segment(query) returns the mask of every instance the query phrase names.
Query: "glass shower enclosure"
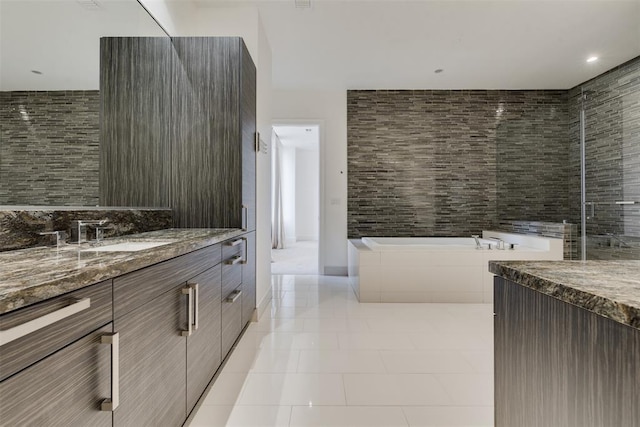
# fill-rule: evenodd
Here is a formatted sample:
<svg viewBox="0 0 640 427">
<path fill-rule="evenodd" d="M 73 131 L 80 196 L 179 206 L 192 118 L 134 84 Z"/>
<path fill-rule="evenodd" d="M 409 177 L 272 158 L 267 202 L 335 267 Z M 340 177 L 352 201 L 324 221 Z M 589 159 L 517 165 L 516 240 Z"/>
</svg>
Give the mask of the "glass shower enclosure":
<svg viewBox="0 0 640 427">
<path fill-rule="evenodd" d="M 582 259 L 609 260 L 624 259 L 640 259 L 640 60 L 636 59 L 625 64 L 574 89 L 570 98 L 579 111 L 579 122 L 572 128 L 574 132 L 572 139 L 579 135 L 580 161 L 581 251 Z"/>
</svg>

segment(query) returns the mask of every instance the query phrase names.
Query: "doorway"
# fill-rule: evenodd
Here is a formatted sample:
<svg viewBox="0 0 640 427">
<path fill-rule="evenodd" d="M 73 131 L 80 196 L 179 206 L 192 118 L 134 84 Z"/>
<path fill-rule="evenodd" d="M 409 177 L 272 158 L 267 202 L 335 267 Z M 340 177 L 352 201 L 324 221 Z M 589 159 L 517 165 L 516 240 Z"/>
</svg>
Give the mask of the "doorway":
<svg viewBox="0 0 640 427">
<path fill-rule="evenodd" d="M 321 124 L 312 122 L 280 122 L 273 125 L 272 146 L 272 249 L 272 274 L 318 274 L 322 271 L 320 259 L 321 235 Z"/>
</svg>

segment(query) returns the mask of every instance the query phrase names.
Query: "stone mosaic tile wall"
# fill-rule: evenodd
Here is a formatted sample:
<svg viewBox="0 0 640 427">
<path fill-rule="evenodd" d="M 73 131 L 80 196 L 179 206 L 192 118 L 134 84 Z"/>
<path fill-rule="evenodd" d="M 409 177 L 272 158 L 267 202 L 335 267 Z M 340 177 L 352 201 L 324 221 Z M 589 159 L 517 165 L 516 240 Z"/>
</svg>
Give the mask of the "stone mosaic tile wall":
<svg viewBox="0 0 640 427">
<path fill-rule="evenodd" d="M 46 246 L 51 245 L 53 241 L 51 236 L 40 236 L 39 232 L 52 231 L 65 231 L 67 236 L 71 236 L 71 221 L 76 220 L 96 220 L 109 219 L 108 227 L 105 231 L 105 238 L 171 228 L 172 224 L 172 214 L 170 209 L 152 209 L 108 207 L 99 208 L 65 207 L 51 207 L 25 208 L 0 206 L 0 251 L 14 250 L 38 246 Z"/>
<path fill-rule="evenodd" d="M 348 237 L 353 238 L 369 236 L 463 236 L 494 227 L 500 219 L 512 219 L 561 222 L 568 217 L 568 164 L 567 91 L 366 91 L 348 91 Z"/>
<path fill-rule="evenodd" d="M 88 91 L 16 92 L 0 92 L 0 205 L 96 205 L 98 201 L 99 137 L 99 91 Z"/>
<path fill-rule="evenodd" d="M 600 241 L 608 241 L 607 234 L 613 234 L 631 241 L 640 239 L 640 56 L 569 91 L 571 158 L 571 186 L 578 190 L 570 194 L 573 221 L 580 221 L 580 112 L 583 102 L 581 95 L 583 90 L 586 125 L 586 187 L 587 201 L 594 203 L 595 216 L 591 217 L 591 207 L 588 208 L 587 232 L 595 241 L 589 243 L 588 247 L 601 247 Z M 616 205 L 615 201 L 635 201 L 636 205 Z M 604 250 L 593 251 L 599 259 L 607 257 Z"/>
</svg>

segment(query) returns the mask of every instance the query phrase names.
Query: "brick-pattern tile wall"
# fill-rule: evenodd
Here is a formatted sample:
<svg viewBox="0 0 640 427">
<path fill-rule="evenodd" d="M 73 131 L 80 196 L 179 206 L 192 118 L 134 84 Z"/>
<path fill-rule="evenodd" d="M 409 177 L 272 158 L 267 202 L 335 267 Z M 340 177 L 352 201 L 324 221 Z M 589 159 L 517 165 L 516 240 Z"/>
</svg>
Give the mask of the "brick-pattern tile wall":
<svg viewBox="0 0 640 427">
<path fill-rule="evenodd" d="M 562 222 L 568 215 L 568 171 L 567 91 L 505 91 L 355 90 L 347 92 L 348 136 L 348 237 L 355 238 L 365 236 L 462 236 L 494 227 L 500 219 L 511 219 Z"/>
<path fill-rule="evenodd" d="M 15 91 L 0 93 L 0 205 L 69 205 L 90 206 L 98 204 L 99 132 L 99 91 L 67 91 L 35 92 Z"/>
<path fill-rule="evenodd" d="M 610 233 L 635 238 L 640 237 L 640 56 L 569 91 L 571 157 L 571 186 L 576 189 L 570 195 L 573 220 L 579 223 L 580 217 L 580 112 L 582 105 L 581 95 L 584 90 L 586 150 L 586 201 L 595 203 L 594 210 L 595 216 L 587 219 L 587 233 L 597 240 L 605 242 L 609 239 L 597 237 Z M 636 205 L 616 205 L 615 201 L 636 201 Z M 590 246 L 597 246 L 597 242 L 590 242 Z M 591 214 L 590 206 L 586 213 Z"/>
</svg>

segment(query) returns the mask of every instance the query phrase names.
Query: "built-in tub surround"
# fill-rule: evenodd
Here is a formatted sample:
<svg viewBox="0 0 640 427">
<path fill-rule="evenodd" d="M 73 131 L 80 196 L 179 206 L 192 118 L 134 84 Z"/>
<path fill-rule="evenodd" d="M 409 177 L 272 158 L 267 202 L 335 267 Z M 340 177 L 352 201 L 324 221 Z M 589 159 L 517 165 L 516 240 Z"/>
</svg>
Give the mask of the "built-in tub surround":
<svg viewBox="0 0 640 427">
<path fill-rule="evenodd" d="M 578 229 L 577 225 L 566 222 L 558 223 L 554 222 L 534 221 L 512 220 L 500 220 L 497 229 L 511 233 L 524 234 L 563 239 L 564 243 L 564 260 L 575 260 L 580 258 Z"/>
<path fill-rule="evenodd" d="M 99 134 L 100 119 L 99 92 L 95 91 L 22 91 L 0 92 L 0 179 L 0 204 L 78 205 L 92 206 L 98 204 Z"/>
<path fill-rule="evenodd" d="M 108 245 L 127 242 L 145 242 L 166 243 L 145 250 L 112 252 L 92 251 L 90 244 L 69 245 L 59 249 L 51 247 L 41 247 L 0 253 L 0 314 L 7 312 L 35 303 L 166 260 L 241 235 L 244 231 L 232 229 L 167 229 L 106 240 L 103 245 Z"/>
<path fill-rule="evenodd" d="M 40 235 L 41 232 L 60 231 L 65 231 L 67 236 L 71 236 L 71 224 L 73 220 L 96 220 L 109 219 L 104 237 L 112 237 L 139 233 L 170 228 L 172 224 L 172 211 L 167 208 L 137 208 L 115 207 L 41 206 L 0 206 L 0 252 L 52 244 L 52 236 Z"/>
<path fill-rule="evenodd" d="M 483 249 L 476 249 L 476 241 L 472 238 L 388 238 L 373 238 L 373 244 L 367 245 L 365 239 L 350 239 L 348 243 L 348 266 L 350 283 L 360 302 L 431 302 L 476 303 L 493 301 L 493 275 L 486 270 L 490 260 L 563 260 L 563 240 L 559 239 L 483 230 L 481 244 Z M 508 244 L 516 244 L 515 249 L 496 250 L 497 238 Z M 489 242 L 493 242 L 492 249 L 488 249 Z"/>
</svg>

